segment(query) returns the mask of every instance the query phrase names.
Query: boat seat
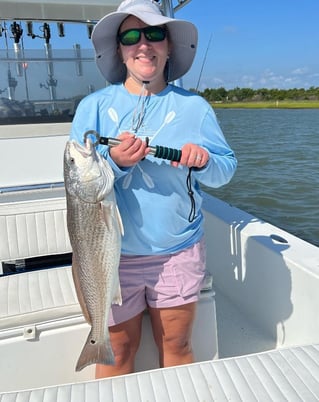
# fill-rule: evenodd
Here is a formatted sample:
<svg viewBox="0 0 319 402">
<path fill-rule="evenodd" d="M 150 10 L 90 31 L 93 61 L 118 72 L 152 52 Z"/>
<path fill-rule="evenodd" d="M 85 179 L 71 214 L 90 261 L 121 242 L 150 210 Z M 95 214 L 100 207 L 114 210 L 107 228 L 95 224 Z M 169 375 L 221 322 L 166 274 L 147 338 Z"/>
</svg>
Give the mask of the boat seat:
<svg viewBox="0 0 319 402">
<path fill-rule="evenodd" d="M 17 327 L 24 327 L 50 321 L 67 318 L 73 316 L 78 316 L 82 315 L 73 283 L 71 267 L 54 268 L 27 272 L 0 277 L 0 331 Z"/>
<path fill-rule="evenodd" d="M 56 386 L 19 392 L 11 392 L 0 395 L 0 402 L 6 402 L 17 401 L 21 402 L 42 401 L 69 402 L 73 401 L 82 402 L 97 402 L 108 401 L 119 402 L 154 401 L 179 402 L 220 401 L 243 401 L 247 402 L 268 401 L 312 402 L 319 400 L 319 345 L 308 345 L 231 358 L 195 363 L 188 365 L 149 371 L 100 380 Z"/>
<path fill-rule="evenodd" d="M 66 222 L 66 201 L 63 190 L 49 190 L 45 191 L 30 192 L 11 194 L 0 194 L 0 263 L 7 261 L 18 261 L 22 264 L 23 260 L 28 258 L 67 253 L 71 253 L 71 247 L 68 234 Z"/>
<path fill-rule="evenodd" d="M 54 190 L 47 189 L 42 191 L 33 191 L 19 192 L 8 194 L 1 194 L 0 201 L 0 263 L 14 262 L 19 266 L 24 266 L 25 261 L 31 258 L 71 253 L 71 246 L 69 240 L 66 223 L 66 202 L 64 194 L 64 189 Z M 0 277 L 0 330 L 30 325 L 63 318 L 81 314 L 73 283 L 72 274 L 70 265 L 63 267 L 24 272 Z"/>
</svg>

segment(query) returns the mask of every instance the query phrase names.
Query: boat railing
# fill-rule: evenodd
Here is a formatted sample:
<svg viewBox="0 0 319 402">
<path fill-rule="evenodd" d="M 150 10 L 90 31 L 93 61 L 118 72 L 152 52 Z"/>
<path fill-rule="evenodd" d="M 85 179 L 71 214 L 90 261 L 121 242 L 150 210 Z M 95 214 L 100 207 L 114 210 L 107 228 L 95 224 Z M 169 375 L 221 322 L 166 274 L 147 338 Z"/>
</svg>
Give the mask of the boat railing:
<svg viewBox="0 0 319 402">
<path fill-rule="evenodd" d="M 78 104 L 83 97 L 106 85 L 101 74 L 97 71 L 92 48 L 83 49 L 78 43 L 74 43 L 72 49 L 55 49 L 49 44 L 31 42 L 30 46 L 38 45 L 37 49 L 26 49 L 26 45 L 9 49 L 8 41 L 6 41 L 7 48 L 0 50 L 0 75 L 2 79 L 0 86 L 0 124 L 20 124 L 64 121 L 65 122 L 71 121 Z"/>
<path fill-rule="evenodd" d="M 0 0 L 0 75 L 2 79 L 0 83 L 0 125 L 7 125 L 54 122 L 70 122 L 74 115 L 77 105 L 83 97 L 107 84 L 97 68 L 91 41 L 91 35 L 94 25 L 99 18 L 117 8 L 122 0 L 111 0 L 105 1 L 97 0 L 91 1 L 89 5 L 82 0 L 77 2 L 76 7 L 68 1 L 59 1 L 57 5 L 53 0 L 43 1 L 40 8 L 37 0 L 29 0 L 25 2 L 17 0 Z M 192 0 L 161 0 L 160 4 L 164 14 L 172 16 Z M 62 15 L 63 19 L 57 19 L 57 15 Z M 76 14 L 80 12 L 81 17 Z"/>
<path fill-rule="evenodd" d="M 19 193 L 29 191 L 27 192 L 38 190 L 43 190 L 50 189 L 48 190 L 57 189 L 64 189 L 64 182 L 57 182 L 55 183 L 40 183 L 28 185 L 15 186 L 11 187 L 4 187 L 0 188 L 0 194 L 13 193 Z"/>
<path fill-rule="evenodd" d="M 44 1 L 42 6 L 35 5 L 32 16 L 19 17 L 19 11 L 26 9 L 24 2 L 14 1 L 9 2 L 0 0 L 0 78 L 0 125 L 8 125 L 55 122 L 71 122 L 78 104 L 83 97 L 106 85 L 105 80 L 97 68 L 91 38 L 91 34 L 96 20 L 101 17 L 102 9 L 106 12 L 113 11 L 121 1 L 104 2 L 104 8 L 100 1 L 92 1 L 88 7 L 84 4 L 75 7 L 66 2 L 60 2 L 56 5 L 51 1 Z M 90 17 L 74 19 L 78 9 L 82 7 L 93 10 L 100 5 L 100 11 Z M 55 7 L 61 14 L 64 7 L 69 10 L 62 14 L 65 18 L 61 21 L 54 12 Z M 31 11 L 33 1 L 29 0 L 28 7 Z M 41 8 L 41 17 L 36 10 Z M 21 2 L 21 10 L 17 7 Z"/>
</svg>

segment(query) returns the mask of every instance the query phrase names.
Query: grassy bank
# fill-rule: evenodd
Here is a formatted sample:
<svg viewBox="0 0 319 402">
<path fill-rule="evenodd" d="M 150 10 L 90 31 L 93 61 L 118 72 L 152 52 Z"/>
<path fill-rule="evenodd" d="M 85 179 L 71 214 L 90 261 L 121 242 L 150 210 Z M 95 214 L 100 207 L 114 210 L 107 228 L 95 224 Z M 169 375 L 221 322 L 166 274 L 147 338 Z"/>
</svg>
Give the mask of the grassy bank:
<svg viewBox="0 0 319 402">
<path fill-rule="evenodd" d="M 248 102 L 224 102 L 226 103 L 219 102 L 215 102 L 211 103 L 215 109 L 220 108 L 251 108 L 266 109 L 264 108 L 273 109 L 312 109 L 319 108 L 319 101 L 287 101 L 280 101 Z"/>
</svg>

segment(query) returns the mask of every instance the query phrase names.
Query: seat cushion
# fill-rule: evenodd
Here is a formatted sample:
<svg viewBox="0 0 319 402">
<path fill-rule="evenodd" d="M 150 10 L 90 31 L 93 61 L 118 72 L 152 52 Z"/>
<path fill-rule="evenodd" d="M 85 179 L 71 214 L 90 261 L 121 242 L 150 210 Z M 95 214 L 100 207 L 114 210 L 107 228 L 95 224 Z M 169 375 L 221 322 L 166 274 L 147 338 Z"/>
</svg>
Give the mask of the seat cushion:
<svg viewBox="0 0 319 402">
<path fill-rule="evenodd" d="M 61 267 L 59 268 L 45 269 L 0 277 L 0 330 L 29 325 L 35 325 L 40 323 L 82 314 L 77 298 L 73 282 L 71 267 Z"/>
</svg>

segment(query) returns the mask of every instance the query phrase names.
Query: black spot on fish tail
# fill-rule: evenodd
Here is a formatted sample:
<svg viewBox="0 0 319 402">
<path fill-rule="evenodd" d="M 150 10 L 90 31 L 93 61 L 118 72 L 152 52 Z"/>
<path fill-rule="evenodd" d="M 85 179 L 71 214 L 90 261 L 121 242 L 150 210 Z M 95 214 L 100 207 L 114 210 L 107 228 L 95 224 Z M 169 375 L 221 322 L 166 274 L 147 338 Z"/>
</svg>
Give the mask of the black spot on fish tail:
<svg viewBox="0 0 319 402">
<path fill-rule="evenodd" d="M 91 332 L 90 333 L 84 346 L 79 357 L 78 361 L 76 365 L 76 371 L 80 371 L 87 366 L 94 364 L 114 365 L 114 356 L 110 341 L 108 338 L 105 342 L 99 342 L 92 338 Z"/>
</svg>

